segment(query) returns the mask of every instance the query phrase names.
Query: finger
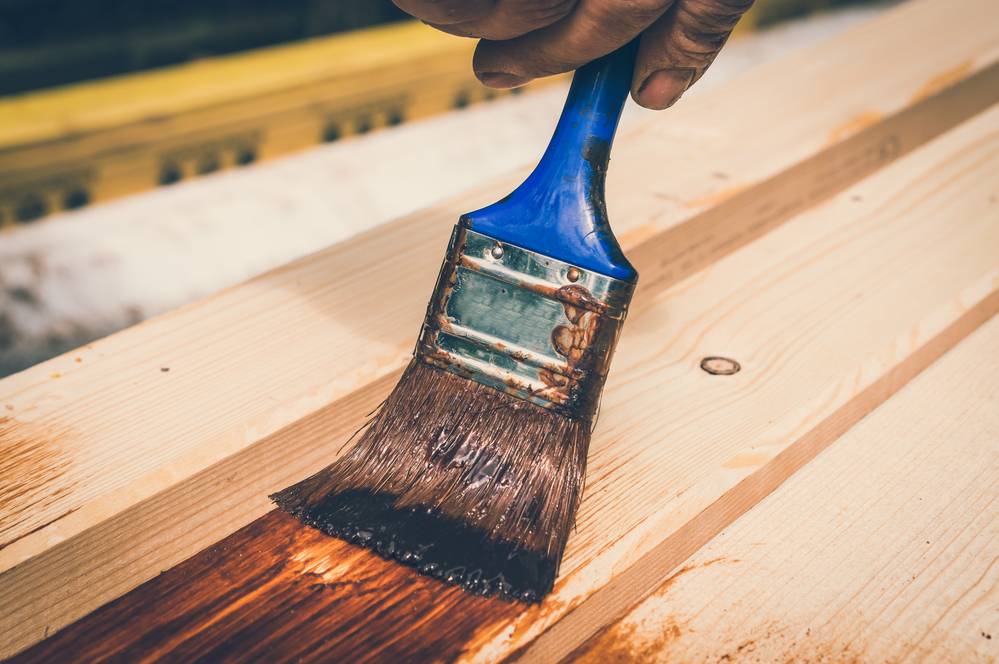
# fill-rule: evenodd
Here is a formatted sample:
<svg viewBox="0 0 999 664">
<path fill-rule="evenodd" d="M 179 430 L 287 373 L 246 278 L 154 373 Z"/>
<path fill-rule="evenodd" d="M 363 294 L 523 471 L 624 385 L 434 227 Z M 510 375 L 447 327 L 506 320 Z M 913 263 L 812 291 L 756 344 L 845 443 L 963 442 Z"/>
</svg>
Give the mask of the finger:
<svg viewBox="0 0 999 664">
<path fill-rule="evenodd" d="M 636 102 L 645 107 L 658 110 L 672 106 L 692 84 L 702 76 L 728 38 L 739 19 L 752 4 L 754 0 L 677 0 L 675 5 L 642 35 L 633 82 L 632 95 Z"/>
<path fill-rule="evenodd" d="M 460 36 L 484 38 L 490 40 L 508 40 L 548 26 L 568 15 L 577 4 L 577 0 L 498 0 L 492 10 L 479 18 L 446 26 L 433 25 L 437 28 Z"/>
<path fill-rule="evenodd" d="M 573 11 L 562 19 L 546 27 L 513 39 L 502 41 L 482 40 L 478 45 L 473 60 L 474 72 L 483 83 L 492 87 L 514 87 L 537 77 L 570 71 L 627 43 L 663 14 L 674 0 L 580 0 Z"/>
<path fill-rule="evenodd" d="M 490 12 L 495 4 L 494 0 L 393 0 L 394 4 L 407 13 L 425 22 L 433 24 L 448 25 L 471 21 L 486 15 Z"/>
</svg>

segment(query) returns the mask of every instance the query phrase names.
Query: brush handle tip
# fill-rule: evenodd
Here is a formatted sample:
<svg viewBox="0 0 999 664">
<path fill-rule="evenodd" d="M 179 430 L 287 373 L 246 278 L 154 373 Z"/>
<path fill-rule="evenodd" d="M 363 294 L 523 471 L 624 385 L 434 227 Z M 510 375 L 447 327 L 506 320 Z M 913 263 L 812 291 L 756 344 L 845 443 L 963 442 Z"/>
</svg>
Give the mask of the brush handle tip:
<svg viewBox="0 0 999 664">
<path fill-rule="evenodd" d="M 498 203 L 464 215 L 462 222 L 475 231 L 615 279 L 634 281 L 638 274 L 624 256 L 610 226 L 604 196 L 604 184 L 612 144 L 622 110 L 630 91 L 637 41 L 584 66 L 576 72 L 557 127 L 540 162 L 523 184 Z"/>
</svg>

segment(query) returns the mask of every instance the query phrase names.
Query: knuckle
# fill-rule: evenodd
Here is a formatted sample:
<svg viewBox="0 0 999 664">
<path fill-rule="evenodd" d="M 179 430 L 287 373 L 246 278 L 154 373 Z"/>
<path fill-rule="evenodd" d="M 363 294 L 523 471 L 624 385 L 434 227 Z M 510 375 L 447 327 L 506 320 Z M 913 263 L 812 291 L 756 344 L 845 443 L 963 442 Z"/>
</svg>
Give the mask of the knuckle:
<svg viewBox="0 0 999 664">
<path fill-rule="evenodd" d="M 620 38 L 629 38 L 644 30 L 656 21 L 673 5 L 675 0 L 616 0 L 608 2 L 595 2 L 590 5 L 591 16 L 590 21 L 604 33 Z"/>
<path fill-rule="evenodd" d="M 549 76 L 572 70 L 586 59 L 577 58 L 577 51 L 567 51 L 547 49 L 540 49 L 536 54 L 524 63 L 525 71 L 535 78 Z"/>
<path fill-rule="evenodd" d="M 620 0 L 611 11 L 616 14 L 623 14 L 628 16 L 630 21 L 642 24 L 643 26 L 655 20 L 660 16 L 673 4 L 674 0 Z"/>
<path fill-rule="evenodd" d="M 671 47 L 680 59 L 698 64 L 701 68 L 706 67 L 725 43 L 742 14 L 752 5 L 752 0 L 687 0 L 677 7 L 676 20 Z"/>
<path fill-rule="evenodd" d="M 525 64 L 524 71 L 534 78 L 546 77 L 566 72 L 572 69 L 573 65 L 567 62 L 565 58 L 557 57 L 559 56 L 544 55 L 535 58 Z"/>
<path fill-rule="evenodd" d="M 712 63 L 718 53 L 718 49 L 709 49 L 690 43 L 675 43 L 669 48 L 667 60 L 671 68 L 690 72 L 690 82 L 688 86 L 699 80 Z"/>
<path fill-rule="evenodd" d="M 684 36 L 676 35 L 668 47 L 668 60 L 672 65 L 697 70 L 697 78 L 713 61 L 721 46 L 716 47 L 711 43 L 707 43 L 702 41 L 692 40 Z"/>
<path fill-rule="evenodd" d="M 541 27 L 548 25 L 568 15 L 577 4 L 576 0 L 540 0 L 535 2 L 528 2 L 519 12 L 526 22 Z"/>
<path fill-rule="evenodd" d="M 491 21 L 483 24 L 479 36 L 493 40 L 504 40 L 511 39 L 548 26 L 569 15 L 577 4 L 577 0 L 525 0 L 510 6 L 509 10 L 496 17 Z"/>
<path fill-rule="evenodd" d="M 460 0 L 392 0 L 399 8 L 417 18 L 431 23 L 442 24 L 450 24 L 466 22 L 481 18 L 491 7 L 491 0 L 477 0 L 464 2 Z"/>
<path fill-rule="evenodd" d="M 664 30 L 658 33 L 654 59 L 657 67 L 665 66 L 689 74 L 688 87 L 699 80 L 712 63 L 720 50 L 724 45 L 742 14 L 753 4 L 753 0 L 677 0 L 677 5 L 672 10 Z"/>
<path fill-rule="evenodd" d="M 694 51 L 701 50 L 704 52 L 714 52 L 720 49 L 724 45 L 730 34 L 731 30 L 705 28 L 694 26 L 681 26 L 682 35 L 686 40 L 681 40 L 681 44 L 685 41 L 689 42 L 688 50 Z"/>
<path fill-rule="evenodd" d="M 731 31 L 740 18 L 753 5 L 753 0 L 688 0 L 681 3 L 677 12 L 677 19 L 681 24 L 694 26 L 705 31 Z"/>
</svg>

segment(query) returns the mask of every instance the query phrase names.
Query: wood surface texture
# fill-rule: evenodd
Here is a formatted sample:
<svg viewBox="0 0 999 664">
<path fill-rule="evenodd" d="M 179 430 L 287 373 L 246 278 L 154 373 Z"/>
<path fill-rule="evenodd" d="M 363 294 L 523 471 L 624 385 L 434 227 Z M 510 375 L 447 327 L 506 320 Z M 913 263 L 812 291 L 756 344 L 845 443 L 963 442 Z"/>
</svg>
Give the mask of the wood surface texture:
<svg viewBox="0 0 999 664">
<path fill-rule="evenodd" d="M 339 445 L 385 395 L 408 356 L 451 225 L 459 213 L 504 193 L 519 176 L 369 233 L 210 298 L 0 381 L 0 477 L 18 479 L 0 488 L 0 656 L 30 644 L 265 514 L 270 508 L 266 495 L 328 464 Z M 624 245 L 642 269 L 642 294 L 612 375 L 623 379 L 626 348 L 642 347 L 638 309 L 658 311 L 645 321 L 652 340 L 670 338 L 669 325 L 695 313 L 652 301 L 672 285 L 992 104 L 999 95 L 999 21 L 982 20 L 997 7 L 981 0 L 944 3 L 923 0 L 811 52 L 759 70 L 722 90 L 704 96 L 621 137 L 608 183 L 611 212 Z M 599 587 L 662 539 L 637 534 L 605 553 L 605 564 L 564 584 L 565 603 L 516 641 L 524 642 Z M 618 535 L 582 522 L 564 569 L 576 568 Z M 615 461 L 613 448 L 591 462 L 605 484 L 624 473 L 630 451 Z M 874 56 L 891 75 L 858 80 L 853 72 Z M 598 438 L 605 445 L 627 445 L 606 414 Z M 902 49 L 921 35 L 940 44 L 932 53 Z M 661 356 L 687 369 L 690 357 Z M 708 302 L 722 303 L 722 293 L 708 293 Z M 633 368 L 644 382 L 654 371 Z M 777 105 L 787 117 L 773 122 Z"/>
<path fill-rule="evenodd" d="M 409 355 L 451 226 L 459 213 L 502 196 L 522 174 L 363 235 L 224 292 L 0 381 L 0 476 L 19 479 L 0 488 L 0 655 L 26 646 L 222 538 L 271 509 L 265 495 L 327 465 L 333 454 L 320 444 L 355 429 L 387 392 Z M 817 49 L 759 69 L 722 89 L 704 94 L 621 136 L 607 182 L 610 212 L 624 246 L 642 268 L 643 289 L 655 293 L 704 267 L 993 103 L 999 96 L 999 21 L 984 20 L 998 11 L 988 0 L 933 1 L 921 0 Z M 277 450 L 270 435 L 307 416 L 326 438 L 294 438 Z M 885 75 L 856 76 L 873 58 Z M 919 40 L 936 44 L 934 49 L 907 48 Z"/>
<path fill-rule="evenodd" d="M 999 195 L 993 175 L 999 168 L 999 106 L 981 114 L 828 200 L 667 288 L 659 253 L 646 243 L 635 252 L 639 269 L 654 276 L 641 286 L 607 386 L 601 419 L 591 449 L 586 495 L 555 591 L 541 606 L 531 608 L 463 595 L 313 532 L 273 512 L 25 652 L 18 661 L 48 661 L 65 656 L 172 656 L 185 660 L 237 657 L 296 658 L 315 661 L 373 659 L 416 652 L 421 658 L 552 661 L 569 654 L 593 634 L 641 600 L 689 556 L 760 501 L 837 438 L 999 310 Z M 305 418 L 255 445 L 257 464 L 283 476 L 298 455 L 328 459 L 392 384 L 388 376 Z M 736 359 L 743 369 L 731 376 L 713 376 L 699 369 L 702 358 L 715 355 Z M 204 473 L 205 487 L 192 497 L 207 505 L 226 491 L 225 474 Z M 167 533 L 184 530 L 185 520 L 160 506 Z M 144 544 L 129 532 L 129 546 Z"/>
<path fill-rule="evenodd" d="M 999 321 L 991 319 L 754 508 L 681 565 L 650 597 L 573 656 L 579 663 L 728 661 L 995 662 L 999 655 Z"/>
</svg>

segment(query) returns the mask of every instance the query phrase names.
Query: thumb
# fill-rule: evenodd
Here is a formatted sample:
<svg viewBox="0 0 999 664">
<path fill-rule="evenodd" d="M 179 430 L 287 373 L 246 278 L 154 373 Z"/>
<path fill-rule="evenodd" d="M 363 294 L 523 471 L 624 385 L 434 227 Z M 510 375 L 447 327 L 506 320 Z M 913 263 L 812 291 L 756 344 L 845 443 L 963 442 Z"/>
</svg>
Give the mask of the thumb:
<svg viewBox="0 0 999 664">
<path fill-rule="evenodd" d="M 646 30 L 642 35 L 632 87 L 632 97 L 643 107 L 659 110 L 672 106 L 690 86 L 702 76 L 728 38 L 739 19 L 753 4 L 753 0 L 678 0 L 671 9 Z"/>
</svg>

